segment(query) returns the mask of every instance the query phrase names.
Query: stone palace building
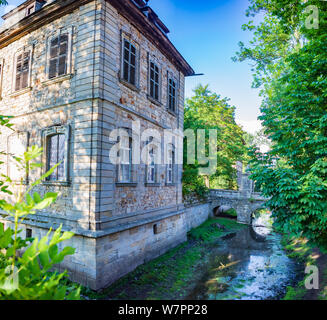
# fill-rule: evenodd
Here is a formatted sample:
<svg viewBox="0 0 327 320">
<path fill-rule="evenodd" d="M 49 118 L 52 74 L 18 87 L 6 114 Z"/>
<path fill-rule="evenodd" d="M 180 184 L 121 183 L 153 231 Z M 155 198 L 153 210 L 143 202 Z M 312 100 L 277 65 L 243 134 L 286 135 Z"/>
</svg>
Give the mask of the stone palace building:
<svg viewBox="0 0 327 320">
<path fill-rule="evenodd" d="M 58 202 L 48 209 L 28 218 L 23 226 L 27 236 L 43 237 L 49 229 L 63 225 L 63 230 L 74 231 L 75 237 L 66 244 L 76 248 L 76 254 L 66 258 L 59 268 L 68 270 L 73 280 L 95 289 L 106 287 L 141 264 L 162 254 L 171 248 L 186 240 L 186 233 L 192 227 L 208 217 L 208 210 L 188 213 L 183 204 L 181 179 L 182 165 L 174 164 L 174 160 L 164 165 L 127 164 L 121 165 L 113 164 L 108 157 L 113 144 L 109 137 L 113 129 L 124 128 L 130 131 L 134 121 L 140 123 L 140 133 L 150 128 L 162 132 L 166 129 L 183 129 L 184 77 L 194 75 L 194 71 L 170 41 L 167 35 L 169 31 L 153 10 L 142 0 L 28 0 L 3 16 L 4 22 L 0 28 L 0 114 L 13 116 L 14 131 L 2 130 L 0 149 L 17 154 L 24 152 L 28 146 L 36 145 L 44 147 L 43 163 L 45 169 L 39 169 L 38 176 L 46 169 L 61 161 L 61 166 L 37 188 L 40 193 L 52 191 L 59 193 Z M 8 157 L 6 165 L 1 168 L 15 180 L 20 180 L 20 174 Z M 134 151 L 130 142 L 124 151 L 130 159 Z M 34 177 L 25 176 L 24 181 L 27 186 Z M 10 221 L 0 214 L 1 221 L 9 225 Z"/>
</svg>

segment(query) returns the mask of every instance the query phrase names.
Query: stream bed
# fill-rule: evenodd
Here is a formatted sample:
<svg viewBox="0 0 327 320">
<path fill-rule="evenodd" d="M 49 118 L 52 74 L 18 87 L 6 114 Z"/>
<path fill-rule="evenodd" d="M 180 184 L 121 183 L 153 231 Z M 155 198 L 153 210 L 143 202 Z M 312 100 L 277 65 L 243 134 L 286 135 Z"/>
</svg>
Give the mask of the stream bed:
<svg viewBox="0 0 327 320">
<path fill-rule="evenodd" d="M 200 268 L 199 272 L 203 275 L 187 299 L 200 300 L 276 300 L 284 297 L 287 287 L 296 285 L 303 272 L 303 267 L 298 263 L 287 256 L 281 245 L 281 236 L 273 231 L 264 219 L 260 218 L 254 222 L 253 226 L 244 228 L 233 234 L 226 236 L 224 241 L 220 242 L 218 246 L 212 245 L 209 256 Z"/>
</svg>

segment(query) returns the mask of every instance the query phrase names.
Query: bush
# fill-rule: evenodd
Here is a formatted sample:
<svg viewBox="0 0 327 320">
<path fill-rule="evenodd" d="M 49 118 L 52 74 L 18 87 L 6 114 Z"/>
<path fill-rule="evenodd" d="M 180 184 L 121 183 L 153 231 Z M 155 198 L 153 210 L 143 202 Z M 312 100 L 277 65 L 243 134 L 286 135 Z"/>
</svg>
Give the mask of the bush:
<svg viewBox="0 0 327 320">
<path fill-rule="evenodd" d="M 36 211 L 45 209 L 55 202 L 57 198 L 57 193 L 46 193 L 43 197 L 35 191 L 32 195 L 33 188 L 38 185 L 54 171 L 58 164 L 30 185 L 26 192 L 21 191 L 25 188 L 22 178 L 18 188 L 9 176 L 1 175 L 3 179 L 0 183 L 0 191 L 11 196 L 12 202 L 0 198 L 0 209 L 6 212 L 8 219 L 12 221 L 14 225 L 14 229 L 9 228 L 5 229 L 3 224 L 0 224 L 0 300 L 49 300 L 80 299 L 80 287 L 71 288 L 63 284 L 63 280 L 67 277 L 67 273 L 50 272 L 56 264 L 61 263 L 67 255 L 71 255 L 75 252 L 74 248 L 66 247 L 59 251 L 58 244 L 73 237 L 73 233 L 69 232 L 61 232 L 61 227 L 55 231 L 50 238 L 51 229 L 46 236 L 41 239 L 23 239 L 18 236 L 20 232 L 20 225 L 27 216 L 35 214 Z M 41 167 L 41 163 L 36 163 L 35 159 L 39 158 L 42 154 L 42 149 L 35 146 L 28 148 L 22 158 L 13 157 L 17 167 L 23 174 L 34 170 Z M 8 128 L 8 123 L 4 119 L 0 117 L 1 122 L 0 125 L 6 125 Z"/>
</svg>

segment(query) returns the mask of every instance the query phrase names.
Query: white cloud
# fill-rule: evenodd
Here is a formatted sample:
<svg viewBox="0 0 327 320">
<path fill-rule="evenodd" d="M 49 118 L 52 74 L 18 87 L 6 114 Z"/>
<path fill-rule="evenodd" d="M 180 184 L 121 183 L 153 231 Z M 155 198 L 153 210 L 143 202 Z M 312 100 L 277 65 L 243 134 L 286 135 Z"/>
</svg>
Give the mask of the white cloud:
<svg viewBox="0 0 327 320">
<path fill-rule="evenodd" d="M 243 120 L 238 120 L 237 123 L 241 126 L 242 126 L 245 131 L 249 133 L 253 134 L 260 130 L 261 130 L 262 126 L 260 121 L 258 120 L 245 121 Z"/>
</svg>

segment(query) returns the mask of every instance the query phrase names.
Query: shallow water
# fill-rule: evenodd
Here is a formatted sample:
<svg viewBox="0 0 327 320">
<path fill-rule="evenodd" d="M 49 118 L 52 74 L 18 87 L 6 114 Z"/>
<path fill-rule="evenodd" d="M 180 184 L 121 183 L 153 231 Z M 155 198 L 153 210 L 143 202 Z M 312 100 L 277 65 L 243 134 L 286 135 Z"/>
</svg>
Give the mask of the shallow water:
<svg viewBox="0 0 327 320">
<path fill-rule="evenodd" d="M 203 273 L 202 279 L 197 283 L 196 287 L 188 298 L 199 300 L 222 300 L 226 299 L 241 300 L 269 300 L 282 298 L 285 294 L 287 286 L 295 285 L 302 271 L 300 265 L 288 257 L 282 248 L 281 242 L 281 236 L 273 231 L 269 226 L 267 218 L 260 218 L 254 222 L 253 226 L 244 228 L 234 234 L 227 236 L 224 241 L 211 247 L 209 257 L 203 264 L 199 272 Z"/>
</svg>

